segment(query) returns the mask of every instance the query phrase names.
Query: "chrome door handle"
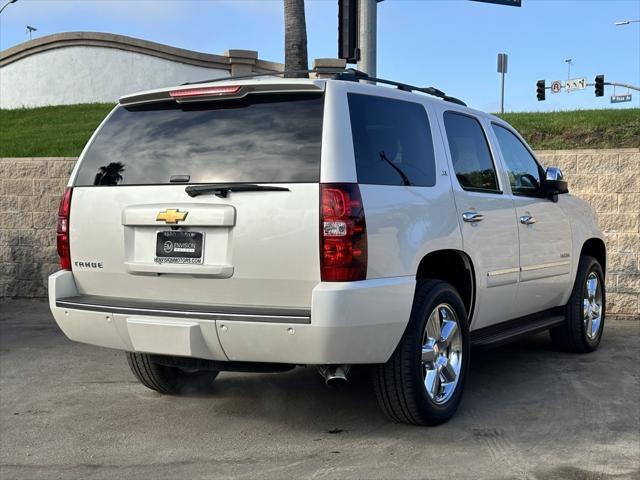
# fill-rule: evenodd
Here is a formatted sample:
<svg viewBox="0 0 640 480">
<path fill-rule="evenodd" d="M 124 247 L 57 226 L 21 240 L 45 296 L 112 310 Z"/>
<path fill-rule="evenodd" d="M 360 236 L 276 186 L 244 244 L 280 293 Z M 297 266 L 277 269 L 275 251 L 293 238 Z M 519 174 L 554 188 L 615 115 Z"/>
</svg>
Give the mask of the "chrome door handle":
<svg viewBox="0 0 640 480">
<path fill-rule="evenodd" d="M 482 221 L 484 219 L 484 215 L 481 214 L 476 212 L 463 212 L 462 217 L 465 222 L 474 223 Z"/>
<path fill-rule="evenodd" d="M 524 216 L 520 216 L 520 223 L 524 224 L 525 225 L 530 225 L 536 223 L 536 218 L 530 215 L 522 215 Z"/>
</svg>

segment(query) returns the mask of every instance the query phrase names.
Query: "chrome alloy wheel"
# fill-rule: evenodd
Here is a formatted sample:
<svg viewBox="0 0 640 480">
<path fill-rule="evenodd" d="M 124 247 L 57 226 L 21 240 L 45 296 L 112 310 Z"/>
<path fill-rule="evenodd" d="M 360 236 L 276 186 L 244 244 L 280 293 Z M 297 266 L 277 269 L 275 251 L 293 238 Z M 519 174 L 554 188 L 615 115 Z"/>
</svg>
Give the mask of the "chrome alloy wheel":
<svg viewBox="0 0 640 480">
<path fill-rule="evenodd" d="M 455 391 L 460 374 L 462 362 L 462 338 L 457 315 L 449 304 L 441 303 L 430 314 L 426 323 L 422 341 L 421 362 L 425 389 L 432 401 L 437 404 L 443 404 L 447 402 Z"/>
<path fill-rule="evenodd" d="M 602 288 L 600 280 L 595 272 L 591 272 L 587 277 L 584 288 L 583 309 L 583 320 L 586 334 L 589 340 L 593 340 L 598 336 L 602 320 Z"/>
</svg>

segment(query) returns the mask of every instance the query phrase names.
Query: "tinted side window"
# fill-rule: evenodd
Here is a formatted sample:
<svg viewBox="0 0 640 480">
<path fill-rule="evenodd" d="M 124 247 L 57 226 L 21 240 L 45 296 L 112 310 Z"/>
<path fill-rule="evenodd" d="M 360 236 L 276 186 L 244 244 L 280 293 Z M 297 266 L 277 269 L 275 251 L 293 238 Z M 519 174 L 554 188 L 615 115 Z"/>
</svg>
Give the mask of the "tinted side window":
<svg viewBox="0 0 640 480">
<path fill-rule="evenodd" d="M 518 138 L 511 132 L 507 129 L 494 123 L 492 126 L 498 140 L 509 178 L 512 191 L 515 194 L 539 194 L 541 190 L 541 174 L 539 166 L 534 158 Z"/>
<path fill-rule="evenodd" d="M 431 133 L 427 115 L 423 106 L 417 103 L 361 94 L 348 94 L 348 99 L 358 182 L 363 184 L 435 186 L 435 160 Z"/>
<path fill-rule="evenodd" d="M 445 112 L 444 117 L 445 127 L 455 173 L 460 184 L 465 190 L 498 191 L 497 177 L 488 144 L 480 123 L 475 118 L 452 112 Z"/>
</svg>

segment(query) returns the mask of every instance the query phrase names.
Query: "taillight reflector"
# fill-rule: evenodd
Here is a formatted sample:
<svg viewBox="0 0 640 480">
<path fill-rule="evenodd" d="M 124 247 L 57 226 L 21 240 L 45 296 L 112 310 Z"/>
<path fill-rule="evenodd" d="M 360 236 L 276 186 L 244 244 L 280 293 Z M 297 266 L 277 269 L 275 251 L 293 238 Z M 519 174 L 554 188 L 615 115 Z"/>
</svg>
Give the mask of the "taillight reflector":
<svg viewBox="0 0 640 480">
<path fill-rule="evenodd" d="M 219 86 L 213 87 L 190 88 L 170 91 L 170 96 L 177 99 L 190 97 L 209 96 L 214 96 L 234 94 L 240 90 L 241 86 Z"/>
<path fill-rule="evenodd" d="M 67 187 L 60 201 L 58 212 L 57 227 L 57 251 L 60 258 L 60 264 L 62 269 L 67 270 L 71 270 L 71 263 L 69 241 L 69 225 L 72 191 L 72 187 Z"/>
<path fill-rule="evenodd" d="M 320 227 L 321 243 L 321 280 L 330 282 L 345 281 L 354 281 L 366 279 L 367 265 L 367 241 L 365 215 L 359 188 L 357 184 L 321 184 L 321 222 Z"/>
</svg>

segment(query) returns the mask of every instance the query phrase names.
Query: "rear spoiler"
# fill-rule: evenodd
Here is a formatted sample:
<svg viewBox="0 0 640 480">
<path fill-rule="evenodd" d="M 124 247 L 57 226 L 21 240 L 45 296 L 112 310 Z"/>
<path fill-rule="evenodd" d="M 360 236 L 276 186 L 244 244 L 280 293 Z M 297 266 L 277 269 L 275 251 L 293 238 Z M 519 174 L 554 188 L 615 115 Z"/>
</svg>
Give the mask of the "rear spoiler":
<svg viewBox="0 0 640 480">
<path fill-rule="evenodd" d="M 187 103 L 207 101 L 222 99 L 239 99 L 251 94 L 298 93 L 321 93 L 324 89 L 324 82 L 316 82 L 312 81 L 304 82 L 272 82 L 249 83 L 238 82 L 234 85 L 218 85 L 204 86 L 184 85 L 170 90 L 166 89 L 143 92 L 124 96 L 119 99 L 119 104 L 125 106 L 174 100 L 178 103 Z"/>
</svg>

